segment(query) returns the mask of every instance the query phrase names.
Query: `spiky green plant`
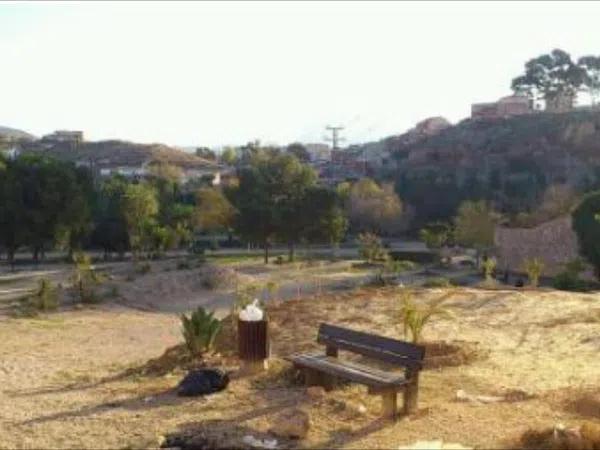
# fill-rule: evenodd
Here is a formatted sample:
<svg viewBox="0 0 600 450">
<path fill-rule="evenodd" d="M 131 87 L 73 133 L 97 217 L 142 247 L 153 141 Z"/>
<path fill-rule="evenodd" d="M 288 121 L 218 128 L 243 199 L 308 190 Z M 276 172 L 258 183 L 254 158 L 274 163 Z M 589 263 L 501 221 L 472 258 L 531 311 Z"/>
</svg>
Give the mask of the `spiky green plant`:
<svg viewBox="0 0 600 450">
<path fill-rule="evenodd" d="M 222 327 L 221 321 L 214 317 L 214 312 L 208 312 L 202 307 L 198 307 L 189 317 L 184 314 L 181 315 L 182 332 L 187 348 L 192 356 L 199 356 L 203 353 L 212 350 L 214 342 Z"/>
<path fill-rule="evenodd" d="M 100 284 L 103 280 L 102 276 L 98 274 L 92 265 L 90 256 L 81 252 L 73 254 L 74 270 L 71 276 L 71 281 L 76 294 L 79 300 L 83 303 L 92 303 L 98 300 L 96 293 L 96 286 Z"/>
<path fill-rule="evenodd" d="M 399 300 L 401 304 L 400 316 L 404 332 L 404 336 L 408 338 L 409 334 L 413 343 L 417 343 L 421 342 L 422 332 L 431 319 L 436 316 L 445 316 L 450 317 L 450 313 L 439 305 L 448 297 L 444 296 L 437 300 L 427 305 L 419 306 L 414 302 L 414 295 L 412 290 L 405 288 L 401 288 L 399 296 Z"/>
<path fill-rule="evenodd" d="M 539 278 L 543 271 L 544 267 L 544 263 L 540 259 L 536 258 L 531 258 L 525 260 L 523 264 L 523 268 L 527 274 L 531 287 L 537 287 L 539 283 Z"/>
<path fill-rule="evenodd" d="M 488 281 L 492 280 L 494 271 L 496 267 L 497 264 L 495 259 L 491 258 L 487 258 L 483 263 L 483 267 L 485 276 L 485 279 Z"/>
<path fill-rule="evenodd" d="M 58 305 L 58 296 L 55 288 L 47 278 L 43 278 L 38 281 L 38 289 L 31 298 L 32 305 L 36 310 L 46 312 L 57 309 Z"/>
</svg>

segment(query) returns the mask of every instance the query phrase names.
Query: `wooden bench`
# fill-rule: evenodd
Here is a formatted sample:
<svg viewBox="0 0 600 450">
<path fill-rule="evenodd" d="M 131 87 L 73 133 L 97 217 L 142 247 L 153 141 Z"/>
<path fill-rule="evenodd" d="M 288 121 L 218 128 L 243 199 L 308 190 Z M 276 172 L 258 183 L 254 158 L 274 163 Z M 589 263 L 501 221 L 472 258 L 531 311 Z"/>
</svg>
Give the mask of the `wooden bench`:
<svg viewBox="0 0 600 450">
<path fill-rule="evenodd" d="M 425 351 L 423 347 L 406 342 L 348 329 L 328 324 L 320 324 L 317 341 L 325 346 L 325 353 L 296 354 L 287 358 L 297 368 L 304 371 L 306 385 L 322 385 L 330 389 L 336 379 L 344 379 L 368 386 L 369 394 L 382 395 L 382 408 L 385 417 L 397 418 L 397 393 L 403 390 L 404 397 L 403 410 L 404 414 L 410 414 L 416 410 L 418 398 L 419 373 L 421 369 Z M 392 365 L 405 368 L 404 373 L 390 372 L 354 362 L 338 359 L 338 350 L 347 351 Z"/>
</svg>

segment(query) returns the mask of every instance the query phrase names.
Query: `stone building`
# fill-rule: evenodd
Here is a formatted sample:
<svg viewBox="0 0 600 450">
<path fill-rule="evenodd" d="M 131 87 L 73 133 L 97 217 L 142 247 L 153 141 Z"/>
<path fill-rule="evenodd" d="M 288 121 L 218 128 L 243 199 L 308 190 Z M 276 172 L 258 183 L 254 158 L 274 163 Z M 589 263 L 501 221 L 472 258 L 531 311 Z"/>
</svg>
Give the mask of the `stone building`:
<svg viewBox="0 0 600 450">
<path fill-rule="evenodd" d="M 525 96 L 515 95 L 504 97 L 496 102 L 486 103 L 480 103 L 472 104 L 471 109 L 471 117 L 474 119 L 492 119 L 503 118 L 531 113 L 533 110 L 531 100 Z"/>
<path fill-rule="evenodd" d="M 544 262 L 544 275 L 554 275 L 564 269 L 564 264 L 579 257 L 577 237 L 571 226 L 572 222 L 571 215 L 566 215 L 549 221 L 532 228 L 510 228 L 503 226 L 498 226 L 495 231 L 495 244 L 498 261 L 498 269 L 519 272 L 523 272 L 523 262 L 530 258 L 537 258 Z"/>
</svg>

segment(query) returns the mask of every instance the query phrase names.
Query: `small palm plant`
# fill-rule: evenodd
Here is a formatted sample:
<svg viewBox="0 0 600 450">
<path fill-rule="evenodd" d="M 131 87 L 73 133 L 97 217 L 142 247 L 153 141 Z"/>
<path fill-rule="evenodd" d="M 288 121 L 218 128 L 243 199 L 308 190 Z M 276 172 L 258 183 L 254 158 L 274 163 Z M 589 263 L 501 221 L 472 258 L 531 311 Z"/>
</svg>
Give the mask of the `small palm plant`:
<svg viewBox="0 0 600 450">
<path fill-rule="evenodd" d="M 184 314 L 181 315 L 182 332 L 187 348 L 192 356 L 199 356 L 208 351 L 212 350 L 217 336 L 221 330 L 222 324 L 220 320 L 214 317 L 214 312 L 208 312 L 202 307 L 198 307 L 189 317 Z"/>
<path fill-rule="evenodd" d="M 74 253 L 73 259 L 74 265 L 74 269 L 71 280 L 77 296 L 82 303 L 92 303 L 97 301 L 96 286 L 102 282 L 102 276 L 96 272 L 92 265 L 90 256 L 82 252 Z"/>
<path fill-rule="evenodd" d="M 487 258 L 483 263 L 483 267 L 486 281 L 491 281 L 493 278 L 493 274 L 497 264 L 495 259 L 491 258 Z"/>
<path fill-rule="evenodd" d="M 421 306 L 417 306 L 413 298 L 413 291 L 403 288 L 400 292 L 399 299 L 401 303 L 400 317 L 402 322 L 405 338 L 410 334 L 412 343 L 420 343 L 423 330 L 425 327 L 434 316 L 450 316 L 449 312 L 439 305 L 448 297 L 444 296 L 428 305 Z"/>
<path fill-rule="evenodd" d="M 532 258 L 524 260 L 523 267 L 527 274 L 531 287 L 537 287 L 539 283 L 539 279 L 544 269 L 544 265 L 542 261 L 537 258 Z"/>
</svg>

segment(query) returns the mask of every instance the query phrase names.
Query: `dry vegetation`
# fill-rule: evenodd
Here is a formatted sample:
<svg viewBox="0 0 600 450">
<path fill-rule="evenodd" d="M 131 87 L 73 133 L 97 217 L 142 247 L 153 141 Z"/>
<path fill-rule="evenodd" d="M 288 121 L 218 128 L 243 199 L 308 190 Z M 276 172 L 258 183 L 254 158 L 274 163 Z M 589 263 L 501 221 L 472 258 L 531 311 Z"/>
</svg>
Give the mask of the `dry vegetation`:
<svg viewBox="0 0 600 450">
<path fill-rule="evenodd" d="M 417 292 L 416 301 L 431 302 L 445 295 L 444 304 L 454 317 L 435 317 L 423 334 L 431 354 L 448 358 L 432 362 L 422 376 L 418 414 L 394 423 L 379 420 L 380 398 L 368 396 L 364 387 L 345 385 L 320 397 L 310 397 L 283 357 L 294 352 L 317 348 L 314 340 L 319 322 L 326 321 L 387 336 L 402 337 L 398 303 L 394 289 L 364 289 L 283 302 L 269 306 L 274 356 L 269 373 L 241 379 L 234 374 L 238 363 L 232 354 L 232 340 L 226 331 L 218 341 L 219 354 L 203 362 L 188 359 L 180 346 L 178 317 L 170 314 L 133 310 L 112 304 L 59 313 L 46 320 L 0 320 L 0 387 L 0 448 L 146 447 L 160 445 L 167 435 L 171 444 L 193 443 L 224 448 L 243 447 L 243 436 L 266 437 L 276 417 L 288 408 L 299 407 L 310 413 L 312 425 L 307 440 L 278 442 L 284 447 L 398 448 L 419 441 L 441 440 L 483 449 L 526 445 L 520 438 L 537 439 L 559 422 L 570 428 L 600 418 L 600 326 L 597 295 L 537 290 L 424 289 Z M 219 365 L 233 372 L 228 390 L 205 398 L 181 399 L 172 390 L 188 367 L 203 364 Z M 503 401 L 459 401 L 456 394 L 460 389 L 472 396 L 505 396 Z M 448 347 L 457 351 L 445 356 Z M 161 291 L 166 303 L 169 292 Z"/>
</svg>

